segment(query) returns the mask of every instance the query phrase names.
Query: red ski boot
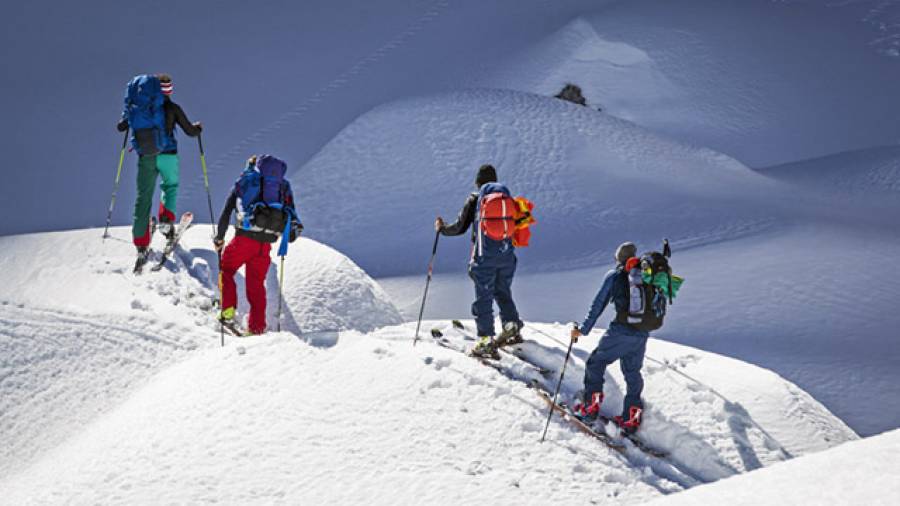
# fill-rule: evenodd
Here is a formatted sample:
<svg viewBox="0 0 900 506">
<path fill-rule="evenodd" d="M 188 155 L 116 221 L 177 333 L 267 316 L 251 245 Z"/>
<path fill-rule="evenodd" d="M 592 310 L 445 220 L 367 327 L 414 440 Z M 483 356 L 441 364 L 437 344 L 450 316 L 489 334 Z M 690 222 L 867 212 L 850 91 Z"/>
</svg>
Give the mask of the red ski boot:
<svg viewBox="0 0 900 506">
<path fill-rule="evenodd" d="M 595 421 L 599 415 L 602 402 L 604 398 L 604 394 L 601 392 L 595 392 L 591 394 L 590 401 L 586 403 L 582 402 L 575 403 L 574 411 L 577 416 L 583 420 L 588 421 Z"/>
<path fill-rule="evenodd" d="M 620 429 L 629 434 L 634 434 L 639 428 L 641 424 L 642 412 L 642 408 L 635 406 L 631 406 L 629 409 L 629 419 L 625 420 L 620 416 L 614 417 L 613 421 Z"/>
</svg>

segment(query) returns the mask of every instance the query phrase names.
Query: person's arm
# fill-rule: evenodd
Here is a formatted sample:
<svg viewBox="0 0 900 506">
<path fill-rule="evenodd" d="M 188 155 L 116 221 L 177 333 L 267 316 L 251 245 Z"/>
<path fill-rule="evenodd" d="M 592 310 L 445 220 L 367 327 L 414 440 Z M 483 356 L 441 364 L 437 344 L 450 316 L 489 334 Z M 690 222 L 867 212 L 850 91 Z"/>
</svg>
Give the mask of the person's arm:
<svg viewBox="0 0 900 506">
<path fill-rule="evenodd" d="M 456 222 L 452 224 L 444 224 L 439 231 L 444 235 L 449 236 L 456 236 L 465 233 L 474 221 L 478 198 L 478 194 L 471 194 L 467 199 L 459 214 Z"/>
<path fill-rule="evenodd" d="M 231 216 L 236 206 L 236 193 L 232 191 L 227 200 L 220 216 L 217 229 L 216 240 L 220 242 L 224 240 Z"/>
<path fill-rule="evenodd" d="M 202 132 L 202 126 L 199 122 L 191 123 L 188 119 L 182 108 L 176 103 L 171 103 L 174 114 L 175 121 L 185 134 L 191 137 L 196 137 Z"/>
<path fill-rule="evenodd" d="M 611 300 L 618 272 L 617 270 L 610 270 L 607 274 L 601 287 L 595 298 L 587 315 L 578 330 L 581 335 L 585 335 L 589 334 L 598 319 Z"/>
<path fill-rule="evenodd" d="M 293 193 L 289 182 L 285 180 L 286 186 L 286 206 L 291 210 L 290 217 L 291 221 L 289 242 L 292 242 L 299 238 L 304 227 L 295 208 Z"/>
</svg>

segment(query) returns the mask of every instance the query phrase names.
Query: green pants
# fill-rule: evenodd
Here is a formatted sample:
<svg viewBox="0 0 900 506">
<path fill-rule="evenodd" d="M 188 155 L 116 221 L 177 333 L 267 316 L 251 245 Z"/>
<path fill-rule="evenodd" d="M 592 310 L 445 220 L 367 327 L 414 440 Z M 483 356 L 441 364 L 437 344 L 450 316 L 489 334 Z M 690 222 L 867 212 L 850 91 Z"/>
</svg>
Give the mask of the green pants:
<svg viewBox="0 0 900 506">
<path fill-rule="evenodd" d="M 149 225 L 154 192 L 157 179 L 157 175 L 161 176 L 161 183 L 160 187 L 162 192 L 159 216 L 160 221 L 175 221 L 177 193 L 179 182 L 179 163 L 177 154 L 161 154 L 139 157 L 137 180 L 137 196 L 134 209 L 133 232 L 134 244 L 139 247 L 147 247 L 151 241 Z"/>
</svg>

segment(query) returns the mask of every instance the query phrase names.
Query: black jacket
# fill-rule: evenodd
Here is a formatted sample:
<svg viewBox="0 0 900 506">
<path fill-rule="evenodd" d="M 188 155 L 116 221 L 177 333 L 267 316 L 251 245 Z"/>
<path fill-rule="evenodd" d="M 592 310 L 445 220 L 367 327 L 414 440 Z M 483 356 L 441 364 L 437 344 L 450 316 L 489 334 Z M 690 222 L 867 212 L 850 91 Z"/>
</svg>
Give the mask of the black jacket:
<svg viewBox="0 0 900 506">
<path fill-rule="evenodd" d="M 445 224 L 441 230 L 442 234 L 448 236 L 455 236 L 463 234 L 473 224 L 475 220 L 479 194 L 473 191 L 467 198 L 459 214 L 456 222 L 452 224 Z M 476 228 L 473 227 L 471 235 L 473 244 L 476 239 Z"/>
</svg>

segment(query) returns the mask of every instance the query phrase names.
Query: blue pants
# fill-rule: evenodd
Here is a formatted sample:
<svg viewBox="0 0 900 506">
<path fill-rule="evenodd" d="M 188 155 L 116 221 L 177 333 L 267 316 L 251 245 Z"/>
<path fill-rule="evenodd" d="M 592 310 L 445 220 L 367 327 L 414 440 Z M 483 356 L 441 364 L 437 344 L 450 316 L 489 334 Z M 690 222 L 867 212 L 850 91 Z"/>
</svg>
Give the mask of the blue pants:
<svg viewBox="0 0 900 506">
<path fill-rule="evenodd" d="M 478 336 L 494 336 L 493 302 L 496 301 L 499 308 L 501 319 L 503 323 L 512 321 L 520 323 L 518 311 L 512 298 L 511 287 L 517 264 L 516 256 L 512 252 L 486 257 L 476 257 L 469 265 L 469 274 L 475 285 L 476 299 L 472 306 L 472 313 L 476 321 Z"/>
<path fill-rule="evenodd" d="M 623 418 L 629 419 L 629 407 L 635 406 L 643 409 L 641 398 L 643 387 L 643 380 L 641 372 L 648 337 L 646 333 L 636 332 L 628 327 L 613 322 L 589 357 L 585 367 L 584 390 L 584 398 L 587 403 L 593 392 L 603 392 L 605 370 L 607 366 L 618 360 L 626 382 L 627 390 L 623 405 Z"/>
</svg>

